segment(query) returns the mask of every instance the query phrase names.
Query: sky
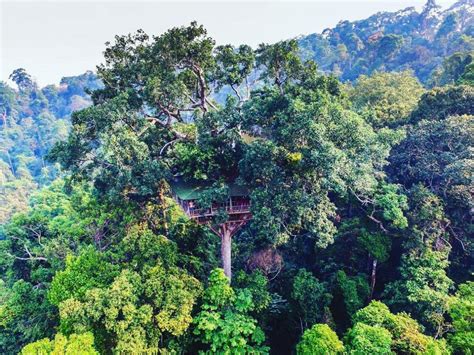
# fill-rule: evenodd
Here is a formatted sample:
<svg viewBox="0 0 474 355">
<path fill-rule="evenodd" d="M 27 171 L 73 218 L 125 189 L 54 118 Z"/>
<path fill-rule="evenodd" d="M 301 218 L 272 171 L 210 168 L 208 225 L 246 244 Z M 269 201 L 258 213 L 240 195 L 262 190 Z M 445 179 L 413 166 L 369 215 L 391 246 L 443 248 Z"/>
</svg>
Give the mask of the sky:
<svg viewBox="0 0 474 355">
<path fill-rule="evenodd" d="M 194 20 L 204 25 L 218 44 L 248 44 L 254 47 L 261 43 L 271 43 L 305 34 L 318 33 L 328 27 L 334 27 L 340 20 L 356 20 L 365 18 L 379 11 L 394 11 L 410 6 L 421 8 L 427 0 L 278 0 L 244 1 L 226 0 L 202 1 L 198 0 L 176 1 L 138 1 L 46 0 L 0 0 L 0 80 L 6 80 L 15 68 L 25 68 L 38 82 L 41 86 L 58 83 L 63 76 L 77 75 L 89 70 L 94 70 L 96 65 L 102 62 L 102 53 L 105 47 L 104 43 L 112 40 L 116 34 L 127 34 L 141 28 L 149 34 L 160 34 L 172 27 L 186 25 Z M 446 7 L 455 2 L 454 0 L 437 0 L 438 5 Z"/>
</svg>

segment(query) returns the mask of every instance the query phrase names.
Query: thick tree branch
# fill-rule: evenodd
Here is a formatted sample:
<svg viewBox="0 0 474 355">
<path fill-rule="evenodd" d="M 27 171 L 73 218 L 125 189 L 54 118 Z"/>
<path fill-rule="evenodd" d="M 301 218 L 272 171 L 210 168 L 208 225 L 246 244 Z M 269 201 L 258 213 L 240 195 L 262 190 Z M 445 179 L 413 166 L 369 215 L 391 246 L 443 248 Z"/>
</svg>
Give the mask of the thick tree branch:
<svg viewBox="0 0 474 355">
<path fill-rule="evenodd" d="M 173 129 L 171 125 L 166 122 L 160 121 L 157 117 L 147 116 L 145 118 L 147 121 L 156 125 L 158 125 L 164 128 L 168 128 L 170 132 L 174 134 L 177 138 L 182 139 L 188 138 L 186 137 L 188 136 L 184 134 Z"/>
<path fill-rule="evenodd" d="M 208 105 L 212 107 L 212 108 L 216 110 L 218 109 L 211 101 L 206 98 L 206 101 Z"/>
<path fill-rule="evenodd" d="M 362 198 L 357 195 L 355 191 L 350 187 L 349 188 L 349 189 L 353 195 L 361 204 L 365 206 L 369 204 L 373 204 L 375 202 L 371 199 L 370 199 L 367 197 Z"/>
</svg>

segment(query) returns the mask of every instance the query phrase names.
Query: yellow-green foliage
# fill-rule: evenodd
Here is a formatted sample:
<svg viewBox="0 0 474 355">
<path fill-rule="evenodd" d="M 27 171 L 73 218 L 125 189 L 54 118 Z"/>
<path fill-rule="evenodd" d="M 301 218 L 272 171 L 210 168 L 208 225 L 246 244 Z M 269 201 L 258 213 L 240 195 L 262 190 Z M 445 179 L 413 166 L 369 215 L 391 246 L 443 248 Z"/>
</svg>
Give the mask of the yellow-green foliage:
<svg viewBox="0 0 474 355">
<path fill-rule="evenodd" d="M 371 77 L 363 75 L 359 77 L 355 86 L 350 92 L 350 96 L 356 109 L 367 112 L 371 115 L 370 122 L 377 126 L 383 126 L 399 122 L 402 123 L 407 120 L 410 114 L 415 108 L 424 90 L 422 86 L 409 70 L 398 73 L 386 73 L 376 72 Z"/>
<path fill-rule="evenodd" d="M 46 338 L 27 345 L 21 350 L 21 355 L 94 355 L 100 354 L 94 349 L 94 336 L 90 333 L 76 334 L 72 334 L 68 337 L 67 337 L 60 333 L 55 335 L 54 341 Z"/>
<path fill-rule="evenodd" d="M 302 153 L 298 152 L 287 153 L 287 159 L 290 164 L 295 164 L 299 163 L 302 159 Z"/>
<path fill-rule="evenodd" d="M 83 331 L 90 328 L 93 322 L 103 323 L 103 327 L 111 334 L 116 343 L 115 350 L 119 352 L 128 352 L 135 353 L 143 351 L 158 351 L 156 345 L 162 333 L 167 332 L 175 336 L 182 335 L 192 322 L 191 311 L 200 292 L 200 285 L 198 281 L 181 270 L 175 267 L 166 268 L 158 263 L 153 267 L 146 266 L 142 276 L 136 272 L 123 270 L 108 288 L 95 288 L 87 292 L 82 302 L 72 298 L 65 301 L 59 305 L 62 328 L 68 331 Z M 150 301 L 147 305 L 139 302 L 144 297 Z"/>
<path fill-rule="evenodd" d="M 393 314 L 386 305 L 378 301 L 372 301 L 368 306 L 356 312 L 353 318 L 354 325 L 362 323 L 371 326 L 384 328 L 390 332 L 393 341 L 391 346 L 392 350 L 398 353 L 415 354 L 421 353 L 446 354 L 447 350 L 445 342 L 433 338 L 422 333 L 418 322 L 405 313 Z"/>
<path fill-rule="evenodd" d="M 454 333 L 449 338 L 449 343 L 453 348 L 461 353 L 468 354 L 474 354 L 474 282 L 467 282 L 460 285 L 455 297 L 452 300 L 449 311 L 450 315 L 453 320 Z"/>
<path fill-rule="evenodd" d="M 305 331 L 300 342 L 297 344 L 297 355 L 331 355 L 342 354 L 344 351 L 343 343 L 339 339 L 336 333 L 326 324 L 315 324 L 313 327 Z"/>
<path fill-rule="evenodd" d="M 392 337 L 389 331 L 379 326 L 372 326 L 362 323 L 357 323 L 348 333 L 345 339 L 349 354 L 362 355 L 362 354 L 381 355 L 386 355 L 391 354 Z"/>
</svg>

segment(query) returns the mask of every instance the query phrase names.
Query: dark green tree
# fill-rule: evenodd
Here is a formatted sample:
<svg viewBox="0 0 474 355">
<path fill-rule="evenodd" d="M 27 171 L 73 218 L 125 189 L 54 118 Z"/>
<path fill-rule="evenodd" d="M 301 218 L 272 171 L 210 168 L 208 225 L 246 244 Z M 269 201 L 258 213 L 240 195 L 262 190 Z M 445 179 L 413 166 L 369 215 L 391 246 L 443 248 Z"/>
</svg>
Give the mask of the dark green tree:
<svg viewBox="0 0 474 355">
<path fill-rule="evenodd" d="M 35 84 L 30 74 L 27 73 L 25 69 L 21 68 L 18 68 L 11 73 L 9 77 L 18 87 L 21 91 L 27 91 L 31 90 L 35 88 Z"/>
<path fill-rule="evenodd" d="M 451 248 L 447 239 L 446 227 L 448 222 L 444 215 L 440 199 L 423 187 L 417 186 L 410 193 L 411 209 L 409 213 L 411 227 L 404 242 L 405 252 L 402 258 L 400 268 L 400 279 L 386 286 L 387 303 L 397 310 L 410 312 L 412 316 L 426 326 L 435 337 L 439 337 L 445 330 L 446 323 L 445 316 L 448 310 L 449 298 L 449 291 L 453 283 L 445 272 L 449 264 L 448 257 Z"/>
<path fill-rule="evenodd" d="M 309 272 L 303 269 L 300 269 L 293 282 L 292 297 L 295 303 L 296 311 L 299 317 L 302 333 L 312 325 L 324 320 L 325 313 L 329 312 L 328 307 L 331 301 L 332 297 L 327 291 L 327 286 L 325 283 L 321 283 Z"/>
<path fill-rule="evenodd" d="M 411 115 L 411 122 L 416 123 L 424 119 L 429 120 L 434 120 L 445 119 L 451 116 L 464 115 L 474 115 L 474 109 L 472 103 L 474 96 L 474 89 L 472 86 L 462 85 L 457 86 L 448 86 L 440 88 L 435 88 L 423 94 L 417 107 Z"/>
</svg>

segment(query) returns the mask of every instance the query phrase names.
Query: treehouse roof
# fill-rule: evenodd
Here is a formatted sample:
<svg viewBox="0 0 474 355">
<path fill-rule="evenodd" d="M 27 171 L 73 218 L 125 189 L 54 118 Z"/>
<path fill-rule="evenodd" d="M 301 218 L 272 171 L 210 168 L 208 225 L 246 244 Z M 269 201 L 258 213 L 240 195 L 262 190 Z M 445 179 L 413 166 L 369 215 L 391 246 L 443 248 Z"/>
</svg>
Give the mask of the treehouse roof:
<svg viewBox="0 0 474 355">
<path fill-rule="evenodd" d="M 172 190 L 176 196 L 182 200 L 194 200 L 198 199 L 201 194 L 207 189 L 211 187 L 211 184 L 200 182 L 191 181 L 191 182 L 178 181 L 171 184 Z M 241 197 L 248 196 L 249 193 L 247 188 L 234 182 L 226 184 L 229 186 L 229 195 L 232 197 Z"/>
</svg>

